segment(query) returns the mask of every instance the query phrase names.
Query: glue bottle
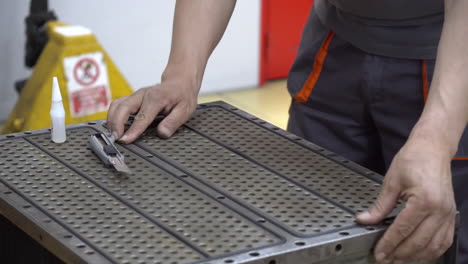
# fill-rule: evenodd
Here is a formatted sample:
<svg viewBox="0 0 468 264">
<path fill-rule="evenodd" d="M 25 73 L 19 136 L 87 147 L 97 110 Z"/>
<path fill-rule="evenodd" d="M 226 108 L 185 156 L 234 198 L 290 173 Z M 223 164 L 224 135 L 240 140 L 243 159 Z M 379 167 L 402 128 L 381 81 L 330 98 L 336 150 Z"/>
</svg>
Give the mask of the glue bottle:
<svg viewBox="0 0 468 264">
<path fill-rule="evenodd" d="M 53 76 L 52 95 L 52 102 L 50 112 L 51 119 L 52 123 L 51 136 L 52 141 L 56 143 L 61 143 L 65 142 L 66 138 L 65 119 L 65 113 L 59 86 L 57 78 Z"/>
</svg>

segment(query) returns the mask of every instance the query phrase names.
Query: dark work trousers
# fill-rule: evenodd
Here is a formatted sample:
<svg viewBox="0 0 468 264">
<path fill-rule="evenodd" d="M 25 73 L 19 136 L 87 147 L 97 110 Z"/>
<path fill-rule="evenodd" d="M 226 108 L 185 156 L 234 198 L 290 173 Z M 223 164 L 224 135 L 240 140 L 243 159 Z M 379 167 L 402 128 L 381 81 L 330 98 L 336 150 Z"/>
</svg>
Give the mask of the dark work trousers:
<svg viewBox="0 0 468 264">
<path fill-rule="evenodd" d="M 293 133 L 384 175 L 395 155 L 407 140 L 411 130 L 421 115 L 424 106 L 434 69 L 435 60 L 421 60 L 393 58 L 369 54 L 353 46 L 324 27 L 313 12 L 304 33 L 298 56 L 291 70 L 288 81 L 288 88 L 293 98 L 290 110 L 288 130 Z M 454 190 L 461 221 L 459 227 L 459 264 L 468 264 L 468 138 L 466 130 L 460 142 L 457 155 L 452 162 L 452 173 Z"/>
</svg>

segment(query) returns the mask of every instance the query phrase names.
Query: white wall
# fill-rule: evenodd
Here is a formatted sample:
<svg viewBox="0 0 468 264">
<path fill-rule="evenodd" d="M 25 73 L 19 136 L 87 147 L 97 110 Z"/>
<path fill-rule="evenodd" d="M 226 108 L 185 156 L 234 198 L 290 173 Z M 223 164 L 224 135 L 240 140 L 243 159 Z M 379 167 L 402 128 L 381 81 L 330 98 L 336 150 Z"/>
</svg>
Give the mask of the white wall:
<svg viewBox="0 0 468 264">
<path fill-rule="evenodd" d="M 28 7 L 28 2 L 24 0 L 17 1 L 7 0 L 0 0 L 0 85 L 0 121 L 6 119 L 14 104 L 17 99 L 17 95 L 14 89 L 14 82 L 19 79 L 25 78 L 29 75 L 29 71 L 24 68 L 24 50 L 25 36 L 24 19 L 27 13 Z"/>
<path fill-rule="evenodd" d="M 157 83 L 164 68 L 169 54 L 173 12 L 175 1 L 149 0 L 132 1 L 124 0 L 83 0 L 79 1 L 49 0 L 49 5 L 56 13 L 62 22 L 86 26 L 92 30 L 134 89 Z M 260 5 L 260 0 L 249 1 L 237 1 L 236 9 L 223 39 L 213 54 L 207 67 L 204 82 L 202 86 L 202 93 L 221 91 L 258 85 L 259 65 Z M 29 0 L 0 0 L 0 23 L 1 27 L 0 44 L 0 120 L 6 119 L 16 97 L 13 87 L 13 82 L 28 75 L 27 70 L 23 67 L 24 41 L 24 19 L 28 10 Z"/>
</svg>

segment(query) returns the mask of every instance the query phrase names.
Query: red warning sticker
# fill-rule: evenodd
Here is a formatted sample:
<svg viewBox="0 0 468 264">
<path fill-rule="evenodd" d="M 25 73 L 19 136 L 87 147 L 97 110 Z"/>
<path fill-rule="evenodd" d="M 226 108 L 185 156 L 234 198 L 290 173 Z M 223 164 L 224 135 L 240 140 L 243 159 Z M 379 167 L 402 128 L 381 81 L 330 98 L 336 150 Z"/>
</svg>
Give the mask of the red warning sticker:
<svg viewBox="0 0 468 264">
<path fill-rule="evenodd" d="M 70 57 L 64 58 L 64 66 L 67 83 L 68 97 L 70 109 L 70 113 L 72 117 L 81 117 L 93 114 L 107 110 L 110 104 L 111 96 L 107 71 L 106 65 L 103 54 L 100 52 L 96 52 Z"/>
<path fill-rule="evenodd" d="M 71 93 L 69 98 L 71 98 L 70 106 L 72 107 L 72 112 L 76 114 L 87 112 L 90 113 L 94 113 L 99 112 L 103 109 L 107 107 L 109 103 L 109 98 L 108 100 L 107 95 L 106 86 L 97 86 L 89 88 L 75 91 Z"/>
<path fill-rule="evenodd" d="M 73 75 L 76 81 L 80 84 L 84 86 L 91 85 L 98 79 L 100 73 L 99 66 L 97 62 L 90 58 L 84 58 L 80 60 L 76 63 L 76 64 L 73 71 Z"/>
</svg>

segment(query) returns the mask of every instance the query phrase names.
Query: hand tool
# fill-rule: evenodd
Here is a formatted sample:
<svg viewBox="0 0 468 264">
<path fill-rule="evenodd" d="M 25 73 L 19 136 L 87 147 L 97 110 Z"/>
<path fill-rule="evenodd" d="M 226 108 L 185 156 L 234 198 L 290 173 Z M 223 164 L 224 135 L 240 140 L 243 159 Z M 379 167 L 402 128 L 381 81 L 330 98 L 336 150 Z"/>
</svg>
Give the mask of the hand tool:
<svg viewBox="0 0 468 264">
<path fill-rule="evenodd" d="M 124 155 L 116 148 L 115 144 L 115 137 L 111 134 L 107 135 L 106 133 L 101 132 L 91 135 L 89 139 L 89 143 L 90 147 L 93 151 L 101 160 L 105 164 L 109 166 L 113 166 L 118 172 L 125 174 L 132 174 L 128 167 L 125 163 Z"/>
</svg>

